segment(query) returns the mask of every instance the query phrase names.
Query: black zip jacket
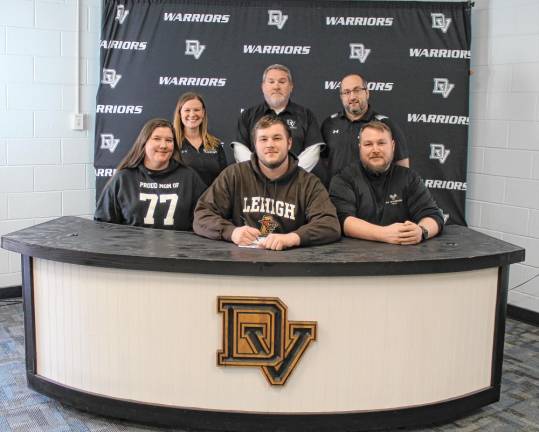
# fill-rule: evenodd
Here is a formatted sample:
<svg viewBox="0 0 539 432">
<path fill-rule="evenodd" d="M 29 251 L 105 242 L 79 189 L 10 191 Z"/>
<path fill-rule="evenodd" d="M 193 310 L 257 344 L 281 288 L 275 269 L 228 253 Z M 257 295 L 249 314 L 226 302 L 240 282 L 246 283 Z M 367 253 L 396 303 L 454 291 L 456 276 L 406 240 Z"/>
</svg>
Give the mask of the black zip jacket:
<svg viewBox="0 0 539 432">
<path fill-rule="evenodd" d="M 371 173 L 360 164 L 355 163 L 345 168 L 341 173 L 333 177 L 330 187 L 330 196 L 337 209 L 339 219 L 342 225 L 347 217 L 352 216 L 380 226 L 386 226 L 396 222 L 403 222 L 409 220 L 417 224 L 423 217 L 431 217 L 438 223 L 441 232 L 444 224 L 443 215 L 430 193 L 417 173 L 411 169 L 392 164 L 385 173 Z"/>
</svg>

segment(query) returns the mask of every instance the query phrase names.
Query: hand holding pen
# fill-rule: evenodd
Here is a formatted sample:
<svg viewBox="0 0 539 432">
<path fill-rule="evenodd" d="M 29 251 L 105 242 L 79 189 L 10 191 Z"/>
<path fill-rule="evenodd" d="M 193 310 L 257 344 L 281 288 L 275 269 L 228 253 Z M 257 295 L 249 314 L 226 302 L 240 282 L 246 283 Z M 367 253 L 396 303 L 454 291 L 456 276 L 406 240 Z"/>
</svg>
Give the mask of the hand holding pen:
<svg viewBox="0 0 539 432">
<path fill-rule="evenodd" d="M 237 245 L 245 246 L 253 244 L 257 240 L 260 235 L 260 231 L 256 228 L 251 227 L 245 224 L 245 225 L 234 229 L 231 236 L 231 240 Z M 245 217 L 240 216 L 245 223 L 246 223 Z"/>
</svg>

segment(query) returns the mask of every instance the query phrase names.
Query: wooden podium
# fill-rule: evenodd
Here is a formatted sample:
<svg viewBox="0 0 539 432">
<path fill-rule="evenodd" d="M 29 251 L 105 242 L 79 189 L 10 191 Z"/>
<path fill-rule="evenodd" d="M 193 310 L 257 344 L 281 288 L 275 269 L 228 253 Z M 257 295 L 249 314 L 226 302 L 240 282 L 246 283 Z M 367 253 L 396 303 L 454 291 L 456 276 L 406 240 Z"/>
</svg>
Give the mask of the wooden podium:
<svg viewBox="0 0 539 432">
<path fill-rule="evenodd" d="M 348 239 L 329 245 L 278 252 L 241 248 L 229 243 L 206 240 L 191 233 L 155 230 L 101 223 L 74 217 L 64 217 L 1 237 L 3 248 L 22 254 L 27 373 L 29 385 L 38 391 L 88 412 L 145 423 L 217 431 L 324 431 L 376 429 L 448 421 L 499 399 L 509 264 L 524 260 L 523 249 L 460 226 L 447 226 L 441 236 L 415 246 L 398 246 Z"/>
</svg>

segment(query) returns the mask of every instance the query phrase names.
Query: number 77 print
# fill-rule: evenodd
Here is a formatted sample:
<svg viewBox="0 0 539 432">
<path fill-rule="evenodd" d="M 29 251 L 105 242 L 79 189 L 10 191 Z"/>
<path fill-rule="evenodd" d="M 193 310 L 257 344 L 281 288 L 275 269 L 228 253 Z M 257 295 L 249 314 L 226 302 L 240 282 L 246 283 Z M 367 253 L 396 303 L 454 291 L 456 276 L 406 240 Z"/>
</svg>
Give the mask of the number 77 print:
<svg viewBox="0 0 539 432">
<path fill-rule="evenodd" d="M 174 217 L 176 206 L 177 206 L 178 196 L 177 194 L 163 194 L 158 196 L 157 194 L 140 193 L 140 197 L 139 197 L 141 201 L 150 201 L 146 214 L 144 218 L 144 223 L 151 225 L 155 224 L 154 214 L 157 203 L 166 203 L 168 200 L 170 203 L 166 215 L 163 222 L 163 225 L 168 226 L 174 225 Z"/>
</svg>

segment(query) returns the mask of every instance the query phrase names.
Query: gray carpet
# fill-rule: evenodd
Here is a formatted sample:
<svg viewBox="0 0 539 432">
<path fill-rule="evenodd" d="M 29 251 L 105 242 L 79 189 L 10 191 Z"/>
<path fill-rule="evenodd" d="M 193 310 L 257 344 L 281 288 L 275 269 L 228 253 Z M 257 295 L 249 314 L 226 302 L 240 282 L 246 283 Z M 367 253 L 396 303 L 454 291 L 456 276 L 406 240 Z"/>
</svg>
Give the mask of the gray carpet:
<svg viewBox="0 0 539 432">
<path fill-rule="evenodd" d="M 163 429 L 148 427 L 92 416 L 64 406 L 54 400 L 28 389 L 25 378 L 23 317 L 20 299 L 0 301 L 0 432 L 20 432 L 39 431 L 56 432 L 79 431 L 83 432 L 126 431 L 158 431 Z M 469 431 L 539 431 L 539 328 L 509 319 L 507 325 L 501 401 L 484 408 L 467 417 L 446 425 L 434 425 L 425 429 L 407 429 L 415 431 L 450 431 L 454 430 Z"/>
</svg>

